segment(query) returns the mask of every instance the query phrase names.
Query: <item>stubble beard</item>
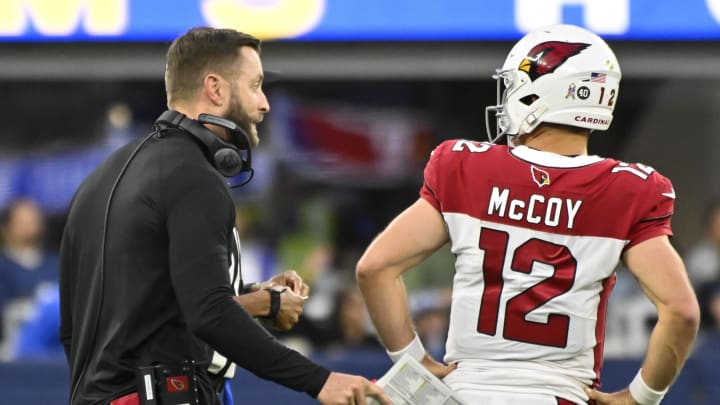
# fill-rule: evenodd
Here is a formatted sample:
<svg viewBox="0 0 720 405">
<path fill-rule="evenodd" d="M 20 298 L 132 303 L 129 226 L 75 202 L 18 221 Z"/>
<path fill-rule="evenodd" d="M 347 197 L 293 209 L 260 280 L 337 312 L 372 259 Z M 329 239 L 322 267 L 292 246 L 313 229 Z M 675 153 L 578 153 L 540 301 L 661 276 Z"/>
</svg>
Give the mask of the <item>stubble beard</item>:
<svg viewBox="0 0 720 405">
<path fill-rule="evenodd" d="M 245 110 L 240 99 L 236 94 L 232 94 L 229 107 L 225 117 L 238 125 L 247 135 L 251 147 L 256 147 L 259 143 L 259 139 L 256 126 L 257 121 L 252 118 Z"/>
</svg>

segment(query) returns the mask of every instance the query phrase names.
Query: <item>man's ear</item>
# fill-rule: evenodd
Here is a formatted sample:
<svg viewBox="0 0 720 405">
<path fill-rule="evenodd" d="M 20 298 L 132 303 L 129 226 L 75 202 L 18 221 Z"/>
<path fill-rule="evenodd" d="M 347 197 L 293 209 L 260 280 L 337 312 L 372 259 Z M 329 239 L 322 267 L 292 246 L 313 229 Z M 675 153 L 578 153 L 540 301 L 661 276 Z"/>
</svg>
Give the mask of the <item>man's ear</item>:
<svg viewBox="0 0 720 405">
<path fill-rule="evenodd" d="M 205 75 L 202 85 L 202 90 L 205 95 L 213 104 L 218 106 L 223 104 L 226 90 L 223 85 L 224 81 L 219 75 L 212 73 Z"/>
</svg>

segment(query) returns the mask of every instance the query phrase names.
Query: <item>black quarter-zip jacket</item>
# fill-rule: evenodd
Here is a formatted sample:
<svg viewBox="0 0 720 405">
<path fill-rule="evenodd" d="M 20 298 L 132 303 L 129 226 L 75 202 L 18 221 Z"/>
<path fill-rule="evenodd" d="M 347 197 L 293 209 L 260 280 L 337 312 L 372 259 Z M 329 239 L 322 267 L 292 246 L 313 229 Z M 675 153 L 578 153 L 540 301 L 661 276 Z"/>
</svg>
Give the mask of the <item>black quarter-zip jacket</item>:
<svg viewBox="0 0 720 405">
<path fill-rule="evenodd" d="M 132 142 L 114 153 L 83 182 L 73 198 L 62 240 L 60 261 L 61 335 L 70 367 L 72 405 L 101 404 L 136 390 L 134 373 L 137 366 L 155 363 L 177 364 L 185 360 L 194 360 L 199 364 L 209 364 L 213 348 L 242 367 L 261 377 L 316 397 L 329 376 L 329 371 L 279 343 L 234 300 L 228 273 L 234 241 L 235 208 L 225 180 L 208 161 L 202 145 L 188 134 L 174 128 L 150 137 L 131 160 L 113 192 L 105 231 L 105 212 L 110 192 L 122 168 L 142 140 Z M 216 398 L 202 370 L 200 393 L 203 403 L 212 404 Z"/>
</svg>

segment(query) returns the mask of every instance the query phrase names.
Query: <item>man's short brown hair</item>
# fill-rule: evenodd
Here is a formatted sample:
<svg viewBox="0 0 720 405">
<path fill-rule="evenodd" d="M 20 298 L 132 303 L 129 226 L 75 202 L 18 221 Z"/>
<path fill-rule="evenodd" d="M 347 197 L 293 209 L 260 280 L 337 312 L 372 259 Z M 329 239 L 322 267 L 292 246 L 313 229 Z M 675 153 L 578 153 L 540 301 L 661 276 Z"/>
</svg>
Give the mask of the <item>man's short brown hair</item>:
<svg viewBox="0 0 720 405">
<path fill-rule="evenodd" d="M 232 29 L 221 29 L 204 27 L 192 28 L 186 33 L 173 41 L 168 50 L 165 78 L 168 105 L 189 100 L 193 98 L 200 87 L 205 74 L 211 70 L 227 77 L 231 77 L 230 67 L 239 57 L 241 47 L 248 46 L 260 53 L 260 40 L 251 35 Z"/>
</svg>

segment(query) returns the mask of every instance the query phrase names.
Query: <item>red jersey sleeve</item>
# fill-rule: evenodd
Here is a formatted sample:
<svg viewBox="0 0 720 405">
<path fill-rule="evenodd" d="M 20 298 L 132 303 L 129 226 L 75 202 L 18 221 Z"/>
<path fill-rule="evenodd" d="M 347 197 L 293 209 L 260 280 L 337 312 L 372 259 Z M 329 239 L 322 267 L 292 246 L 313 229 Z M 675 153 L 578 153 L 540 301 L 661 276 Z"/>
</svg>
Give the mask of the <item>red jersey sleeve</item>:
<svg viewBox="0 0 720 405">
<path fill-rule="evenodd" d="M 670 180 L 654 171 L 648 178 L 648 187 L 638 196 L 643 200 L 635 223 L 630 230 L 628 237 L 629 242 L 626 249 L 654 237 L 665 235 L 672 236 L 671 219 L 674 210 L 675 192 Z"/>
<path fill-rule="evenodd" d="M 441 213 L 440 188 L 442 158 L 447 152 L 450 147 L 451 141 L 445 141 L 436 147 L 432 152 L 424 170 L 424 180 L 423 185 L 420 190 L 420 197 L 424 199 L 434 206 Z"/>
</svg>

